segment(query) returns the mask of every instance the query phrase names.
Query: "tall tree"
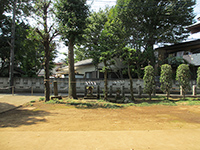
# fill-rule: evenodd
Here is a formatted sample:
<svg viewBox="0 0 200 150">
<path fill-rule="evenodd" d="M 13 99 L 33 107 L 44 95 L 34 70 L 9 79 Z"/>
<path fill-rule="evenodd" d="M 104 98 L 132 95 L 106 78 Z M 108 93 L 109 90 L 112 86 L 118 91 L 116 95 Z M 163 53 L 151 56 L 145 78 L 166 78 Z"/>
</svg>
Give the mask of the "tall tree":
<svg viewBox="0 0 200 150">
<path fill-rule="evenodd" d="M 54 12 L 52 7 L 53 5 L 51 0 L 35 0 L 35 13 L 38 24 L 42 26 L 42 29 L 36 28 L 36 32 L 38 33 L 42 40 L 41 41 L 43 45 L 44 49 L 44 66 L 45 74 L 44 78 L 45 92 L 45 101 L 49 101 L 50 99 L 50 92 L 49 75 L 50 73 L 49 68 L 50 56 L 53 49 L 51 46 L 53 42 L 53 39 L 58 35 L 58 31 L 55 28 L 55 26 L 53 22 L 50 26 L 50 20 L 49 22 L 50 17 L 52 17 Z"/>
<path fill-rule="evenodd" d="M 188 31 L 183 27 L 192 24 L 194 16 L 193 11 L 193 7 L 197 1 L 193 0 L 183 0 L 177 1 L 173 0 L 117 0 L 117 4 L 116 6 L 119 17 L 126 28 L 128 33 L 130 33 L 130 42 L 134 45 L 143 45 L 143 50 L 149 51 L 148 55 L 149 55 L 148 61 L 154 66 L 155 61 L 153 45 L 157 43 L 175 43 L 180 41 L 189 36 Z"/>
<path fill-rule="evenodd" d="M 110 69 L 110 66 L 114 64 L 115 63 L 113 58 L 117 56 L 116 51 L 117 53 L 117 49 L 119 49 L 123 47 L 125 45 L 121 44 L 124 40 L 122 35 L 121 33 L 123 30 L 119 24 L 117 17 L 116 19 L 116 14 L 114 9 L 110 9 L 110 11 L 107 7 L 105 10 L 101 10 L 101 9 L 97 12 L 93 12 L 88 19 L 88 22 L 87 27 L 85 30 L 84 38 L 84 42 L 79 44 L 79 50 L 85 53 L 86 56 L 93 59 L 93 63 L 96 67 L 97 71 L 98 69 L 98 64 L 103 61 L 104 66 L 101 71 L 104 73 L 104 99 L 107 100 L 108 90 L 107 83 L 108 73 Z"/>
<path fill-rule="evenodd" d="M 56 16 L 59 23 L 59 31 L 61 34 L 62 38 L 65 42 L 65 45 L 68 46 L 68 54 L 69 74 L 69 87 L 68 94 L 70 97 L 77 98 L 76 93 L 76 83 L 74 67 L 74 45 L 82 40 L 82 35 L 83 37 L 84 30 L 86 27 L 86 20 L 89 14 L 89 8 L 86 4 L 86 0 L 57 0 L 55 6 L 57 10 L 56 11 Z"/>
<path fill-rule="evenodd" d="M 13 50 L 20 48 L 16 46 L 15 41 L 16 40 L 15 35 L 15 26 L 17 23 L 18 22 L 24 22 L 22 21 L 24 17 L 30 15 L 30 13 L 32 9 L 31 0 L 5 0 L 0 3 L 0 35 L 1 41 L 3 41 L 0 46 L 0 48 L 4 50 L 0 52 L 1 58 L 1 63 L 2 63 L 1 67 L 1 71 L 2 71 L 1 75 L 6 76 L 7 72 L 7 71 L 4 70 L 8 68 L 8 67 L 7 63 L 10 62 L 10 72 L 9 70 L 10 76 L 10 84 L 12 87 L 13 81 L 13 70 L 15 62 L 14 63 L 15 57 L 15 53 L 17 53 Z M 11 57 L 8 60 L 8 47 L 11 47 L 10 54 Z M 11 19 L 10 15 L 12 15 L 12 22 L 11 24 Z M 11 30 L 12 28 L 12 32 Z"/>
</svg>

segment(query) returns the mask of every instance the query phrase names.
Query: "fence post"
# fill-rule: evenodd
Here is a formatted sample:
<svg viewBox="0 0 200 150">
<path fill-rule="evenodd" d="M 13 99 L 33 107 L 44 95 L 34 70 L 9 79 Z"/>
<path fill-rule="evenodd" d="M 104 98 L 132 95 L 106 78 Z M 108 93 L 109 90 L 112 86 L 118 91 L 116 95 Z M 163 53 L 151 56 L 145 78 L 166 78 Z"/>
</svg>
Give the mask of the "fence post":
<svg viewBox="0 0 200 150">
<path fill-rule="evenodd" d="M 142 93 L 142 88 L 140 84 L 138 87 L 138 96 L 140 97 Z"/>
<path fill-rule="evenodd" d="M 31 94 L 33 97 L 33 87 L 31 85 Z"/>
<path fill-rule="evenodd" d="M 85 88 L 84 95 L 85 97 L 87 94 L 87 86 L 85 84 L 84 90 Z"/>
<path fill-rule="evenodd" d="M 100 85 L 98 85 L 97 88 L 97 99 L 100 99 Z"/>
<path fill-rule="evenodd" d="M 110 91 L 109 94 L 110 92 L 110 97 L 112 97 L 112 84 L 110 87 Z"/>
<path fill-rule="evenodd" d="M 122 85 L 122 97 L 125 97 L 124 85 L 123 87 Z"/>
<path fill-rule="evenodd" d="M 57 81 L 54 81 L 54 96 L 58 96 L 58 90 L 57 85 Z"/>
<path fill-rule="evenodd" d="M 12 96 L 14 96 L 14 86 L 12 86 Z"/>
</svg>

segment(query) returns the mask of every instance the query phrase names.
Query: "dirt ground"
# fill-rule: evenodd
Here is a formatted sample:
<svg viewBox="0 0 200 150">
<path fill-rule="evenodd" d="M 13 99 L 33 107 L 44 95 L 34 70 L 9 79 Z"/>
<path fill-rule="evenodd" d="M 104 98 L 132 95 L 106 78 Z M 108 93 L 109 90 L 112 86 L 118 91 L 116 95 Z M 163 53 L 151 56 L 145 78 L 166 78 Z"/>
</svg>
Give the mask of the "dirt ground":
<svg viewBox="0 0 200 150">
<path fill-rule="evenodd" d="M 63 104 L 45 104 L 42 102 L 37 102 L 30 106 L 24 106 L 15 110 L 0 114 L 0 146 L 4 149 L 23 149 L 22 147 L 18 147 L 15 145 L 20 144 L 25 145 L 24 149 L 27 149 L 26 144 L 33 145 L 33 149 L 46 149 L 48 145 L 42 148 L 37 146 L 39 144 L 34 144 L 34 140 L 38 139 L 37 135 L 28 137 L 33 134 L 38 134 L 43 137 L 51 137 L 53 140 L 59 134 L 60 136 L 65 133 L 79 135 L 76 133 L 84 134 L 74 137 L 74 141 L 78 141 L 78 137 L 88 146 L 84 147 L 75 147 L 78 143 L 70 143 L 71 148 L 64 148 L 67 149 L 131 149 L 137 150 L 144 149 L 193 149 L 200 150 L 200 106 L 161 106 L 139 107 L 132 106 L 127 108 L 115 109 L 106 109 L 102 108 L 94 109 L 79 109 L 72 106 L 67 106 Z M 109 141 L 105 147 L 92 147 L 92 142 L 95 143 L 98 138 L 103 139 L 109 138 Z M 18 134 L 26 138 L 26 143 L 21 143 L 22 139 L 14 142 Z M 73 139 L 63 135 L 62 140 L 64 140 L 64 136 L 69 141 Z M 31 138 L 32 144 L 28 139 Z M 131 135 L 134 131 L 134 137 Z M 119 141 L 123 141 L 122 145 Z M 98 145 L 102 145 L 101 141 Z M 110 146 L 110 142 L 114 144 Z M 65 149 L 61 147 L 57 149 Z M 165 146 L 167 142 L 169 145 Z M 133 138 L 133 141 L 129 140 Z M 179 143 L 177 145 L 173 143 Z M 119 138 L 121 139 L 117 142 Z M 132 142 L 137 141 L 137 143 Z M 49 149 L 54 147 L 55 145 Z"/>
</svg>

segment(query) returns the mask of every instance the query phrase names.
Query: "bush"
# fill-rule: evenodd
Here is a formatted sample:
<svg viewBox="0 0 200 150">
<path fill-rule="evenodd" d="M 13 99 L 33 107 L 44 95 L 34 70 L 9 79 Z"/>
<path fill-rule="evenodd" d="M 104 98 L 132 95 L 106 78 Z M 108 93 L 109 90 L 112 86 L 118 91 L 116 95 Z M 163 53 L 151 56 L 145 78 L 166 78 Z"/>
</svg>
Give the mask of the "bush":
<svg viewBox="0 0 200 150">
<path fill-rule="evenodd" d="M 177 69 L 176 74 L 176 80 L 180 83 L 178 84 L 182 87 L 183 95 L 183 99 L 185 99 L 185 95 L 187 91 L 191 89 L 189 82 L 190 80 L 190 71 L 189 66 L 185 64 L 181 64 Z"/>
<path fill-rule="evenodd" d="M 197 85 L 200 89 L 200 67 L 198 67 L 197 74 Z"/>
<path fill-rule="evenodd" d="M 161 74 L 160 78 L 161 88 L 162 91 L 167 94 L 167 99 L 169 98 L 170 90 L 172 87 L 172 70 L 171 65 L 165 64 L 161 66 Z"/>
<path fill-rule="evenodd" d="M 144 82 L 144 92 L 148 94 L 149 94 L 149 100 L 151 100 L 151 95 L 153 92 L 155 88 L 155 80 L 154 69 L 153 67 L 149 65 L 150 66 L 146 66 L 144 71 L 145 73 L 143 78 Z"/>
</svg>

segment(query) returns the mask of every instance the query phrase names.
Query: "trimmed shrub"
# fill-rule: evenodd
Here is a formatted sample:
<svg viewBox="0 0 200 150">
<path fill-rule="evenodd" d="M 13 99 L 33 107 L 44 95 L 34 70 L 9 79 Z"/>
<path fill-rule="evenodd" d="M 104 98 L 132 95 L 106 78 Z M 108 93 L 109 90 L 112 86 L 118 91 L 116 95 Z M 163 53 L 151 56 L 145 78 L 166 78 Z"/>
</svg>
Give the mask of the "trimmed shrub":
<svg viewBox="0 0 200 150">
<path fill-rule="evenodd" d="M 189 66 L 185 64 L 182 64 L 178 66 L 176 73 L 176 80 L 180 83 L 178 84 L 182 87 L 183 95 L 183 99 L 185 99 L 185 95 L 187 92 L 187 91 L 191 89 L 189 82 L 190 80 L 190 71 Z"/>
<path fill-rule="evenodd" d="M 172 87 L 172 70 L 171 65 L 167 64 L 165 64 L 161 66 L 161 74 L 160 78 L 161 88 L 162 91 L 167 94 L 167 99 L 168 99 L 170 94 L 170 90 Z"/>
<path fill-rule="evenodd" d="M 155 89 L 155 79 L 154 68 L 150 65 L 145 67 L 143 81 L 144 79 L 144 92 L 148 94 L 149 94 L 149 100 L 151 100 L 151 95 Z"/>
</svg>

